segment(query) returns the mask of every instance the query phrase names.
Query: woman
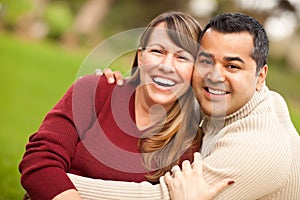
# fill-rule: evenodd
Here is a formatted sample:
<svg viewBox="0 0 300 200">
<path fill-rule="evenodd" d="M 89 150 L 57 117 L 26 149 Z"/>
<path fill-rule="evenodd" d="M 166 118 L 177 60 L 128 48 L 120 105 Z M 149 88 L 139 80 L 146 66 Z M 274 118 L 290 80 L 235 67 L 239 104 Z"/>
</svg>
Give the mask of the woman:
<svg viewBox="0 0 300 200">
<path fill-rule="evenodd" d="M 199 150 L 201 137 L 197 132 L 198 117 L 192 115 L 194 99 L 190 84 L 196 52 L 198 48 L 197 43 L 198 36 L 201 30 L 197 22 L 189 16 L 181 13 L 172 12 L 160 15 L 151 22 L 142 36 L 133 67 L 139 66 L 133 70 L 133 77 L 121 87 L 114 85 L 109 85 L 104 77 L 88 76 L 79 79 L 67 92 L 54 108 L 48 113 L 38 131 L 31 136 L 19 168 L 22 175 L 21 183 L 32 199 L 81 199 L 75 187 L 67 175 L 69 173 L 96 179 L 106 179 L 120 181 L 149 181 L 157 184 L 160 176 L 171 170 L 172 165 L 180 164 L 185 159 L 192 160 L 192 153 Z"/>
</svg>

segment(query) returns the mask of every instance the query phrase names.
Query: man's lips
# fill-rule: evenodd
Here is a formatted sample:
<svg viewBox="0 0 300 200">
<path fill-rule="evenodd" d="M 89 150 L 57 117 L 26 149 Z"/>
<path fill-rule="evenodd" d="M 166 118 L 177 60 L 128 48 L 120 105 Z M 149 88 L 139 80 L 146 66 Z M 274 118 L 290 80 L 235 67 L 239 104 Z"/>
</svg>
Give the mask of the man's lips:
<svg viewBox="0 0 300 200">
<path fill-rule="evenodd" d="M 222 96 L 230 93 L 222 89 L 213 88 L 209 87 L 204 87 L 204 90 L 208 92 L 209 94 L 213 95 Z"/>
</svg>

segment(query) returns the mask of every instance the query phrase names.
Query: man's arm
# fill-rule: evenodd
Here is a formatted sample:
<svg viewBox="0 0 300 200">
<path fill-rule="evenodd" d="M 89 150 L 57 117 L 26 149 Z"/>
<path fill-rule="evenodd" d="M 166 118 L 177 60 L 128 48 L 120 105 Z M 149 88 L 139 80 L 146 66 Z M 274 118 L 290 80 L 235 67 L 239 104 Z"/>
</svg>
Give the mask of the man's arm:
<svg viewBox="0 0 300 200">
<path fill-rule="evenodd" d="M 164 183 L 165 182 L 161 180 L 162 184 L 153 185 L 148 182 L 134 183 L 136 182 L 114 181 L 105 180 L 97 179 L 93 179 L 75 175 L 73 174 L 68 174 L 69 178 L 70 178 L 77 189 L 81 197 L 86 200 L 89 199 L 101 199 L 120 200 L 118 199 L 127 200 L 125 199 L 132 200 L 139 200 L 137 199 L 144 200 L 170 200 L 169 195 L 167 187 Z"/>
<path fill-rule="evenodd" d="M 279 134 L 277 129 L 275 131 L 276 126 L 267 133 L 259 131 L 245 131 L 242 125 L 231 133 L 226 133 L 214 146 L 209 155 L 204 158 L 204 165 L 203 167 L 205 180 L 211 185 L 222 178 L 229 177 L 235 180 L 235 184 L 220 193 L 215 199 L 258 199 L 275 191 L 280 187 L 286 179 L 290 168 L 290 153 L 289 138 L 284 134 Z M 270 122 L 262 120 L 261 123 L 270 123 Z"/>
</svg>

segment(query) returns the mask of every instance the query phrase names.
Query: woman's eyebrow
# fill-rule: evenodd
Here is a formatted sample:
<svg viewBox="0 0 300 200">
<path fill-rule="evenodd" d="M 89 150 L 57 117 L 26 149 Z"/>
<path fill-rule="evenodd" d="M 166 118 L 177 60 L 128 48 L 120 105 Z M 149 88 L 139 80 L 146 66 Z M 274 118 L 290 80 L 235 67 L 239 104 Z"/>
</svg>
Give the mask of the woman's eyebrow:
<svg viewBox="0 0 300 200">
<path fill-rule="evenodd" d="M 159 46 L 159 47 L 164 49 L 166 48 L 162 45 L 158 43 L 153 43 L 151 44 L 147 47 Z"/>
</svg>

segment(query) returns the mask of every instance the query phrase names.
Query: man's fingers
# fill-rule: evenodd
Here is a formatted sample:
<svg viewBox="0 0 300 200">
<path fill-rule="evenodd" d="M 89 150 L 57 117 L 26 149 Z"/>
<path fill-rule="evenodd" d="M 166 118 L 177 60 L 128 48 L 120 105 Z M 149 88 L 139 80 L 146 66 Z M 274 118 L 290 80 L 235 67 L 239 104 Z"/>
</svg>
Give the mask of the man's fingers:
<svg viewBox="0 0 300 200">
<path fill-rule="evenodd" d="M 123 77 L 121 73 L 122 72 L 116 71 L 114 73 L 115 80 L 116 78 L 117 85 L 122 86 L 123 84 Z"/>
<path fill-rule="evenodd" d="M 114 75 L 111 69 L 110 68 L 106 68 L 104 71 L 104 74 L 108 81 L 108 83 L 112 84 L 112 83 L 116 82 L 115 81 Z"/>
<path fill-rule="evenodd" d="M 98 76 L 102 76 L 103 74 L 102 70 L 98 68 L 95 70 L 95 74 Z"/>
<path fill-rule="evenodd" d="M 210 187 L 210 190 L 211 198 L 215 197 L 217 194 L 230 185 L 234 183 L 235 182 L 231 179 L 228 178 L 224 179 L 221 181 L 215 184 L 214 186 Z"/>
</svg>

